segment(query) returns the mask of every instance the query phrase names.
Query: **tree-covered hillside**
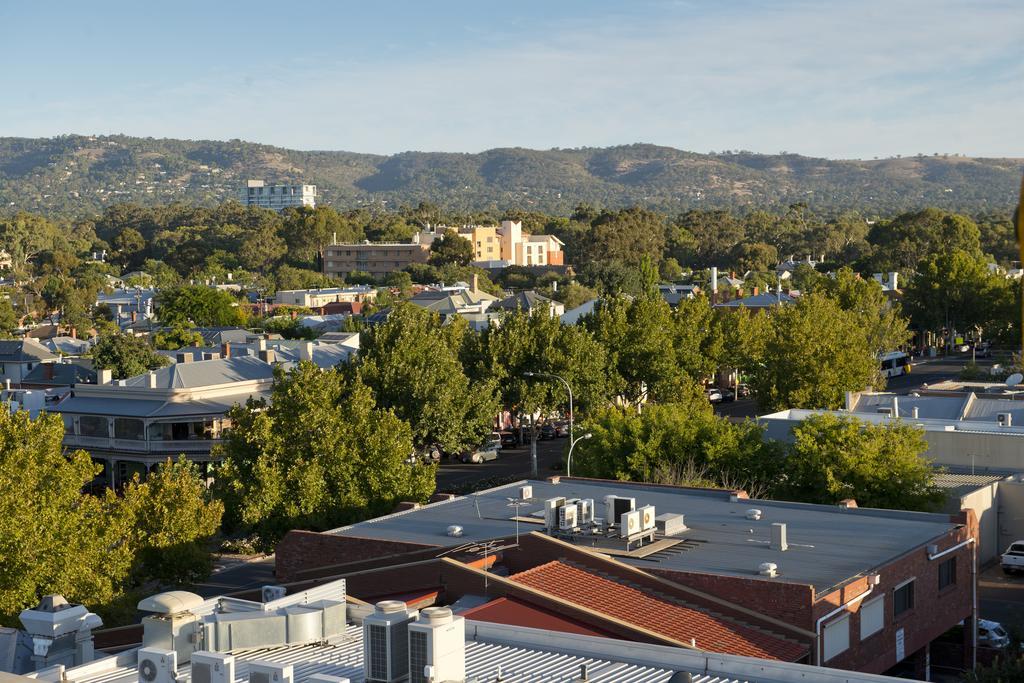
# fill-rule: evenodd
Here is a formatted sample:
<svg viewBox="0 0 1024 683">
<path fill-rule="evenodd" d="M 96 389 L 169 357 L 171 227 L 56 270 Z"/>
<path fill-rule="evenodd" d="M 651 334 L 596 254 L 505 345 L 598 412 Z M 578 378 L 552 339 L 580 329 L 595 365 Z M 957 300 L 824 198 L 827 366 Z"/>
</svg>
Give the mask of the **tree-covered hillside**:
<svg viewBox="0 0 1024 683">
<path fill-rule="evenodd" d="M 316 183 L 323 202 L 340 208 L 371 204 L 393 207 L 427 201 L 455 211 L 526 209 L 568 215 L 580 202 L 609 208 L 638 205 L 672 213 L 691 208 L 753 208 L 802 202 L 825 214 L 854 208 L 868 214 L 883 214 L 929 206 L 972 212 L 1003 209 L 1014 204 L 1023 160 L 925 156 L 866 161 L 836 161 L 789 154 L 761 155 L 745 152 L 699 154 L 646 144 L 602 148 L 531 150 L 519 148 L 495 149 L 475 154 L 409 152 L 386 156 L 327 151 L 296 151 L 252 143 L 70 135 L 49 139 L 0 138 L 0 206 L 6 212 L 19 210 L 81 215 L 121 202 L 155 205 L 178 201 L 211 207 L 237 195 L 246 178 Z"/>
</svg>

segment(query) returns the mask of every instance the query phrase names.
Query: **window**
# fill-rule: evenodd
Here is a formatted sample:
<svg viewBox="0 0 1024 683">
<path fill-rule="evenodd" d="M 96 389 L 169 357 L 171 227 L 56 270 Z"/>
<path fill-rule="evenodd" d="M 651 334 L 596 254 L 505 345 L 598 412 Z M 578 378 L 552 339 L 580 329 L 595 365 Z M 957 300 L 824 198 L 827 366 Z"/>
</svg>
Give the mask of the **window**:
<svg viewBox="0 0 1024 683">
<path fill-rule="evenodd" d="M 94 437 L 109 438 L 108 423 L 108 418 L 104 417 L 84 415 L 79 418 L 79 433 L 81 436 Z"/>
<path fill-rule="evenodd" d="M 115 438 L 119 439 L 134 440 L 145 440 L 145 427 L 142 420 L 123 418 L 114 418 L 114 424 Z"/>
<path fill-rule="evenodd" d="M 956 583 L 956 557 L 951 557 L 940 564 L 938 568 L 938 585 L 940 591 Z"/>
<path fill-rule="evenodd" d="M 845 651 L 849 648 L 849 614 L 847 613 L 827 624 L 824 629 L 824 660 L 827 661 Z"/>
<path fill-rule="evenodd" d="M 894 618 L 899 616 L 905 612 L 914 608 L 914 580 L 910 580 L 894 589 L 893 598 L 893 610 Z"/>
<path fill-rule="evenodd" d="M 882 629 L 884 625 L 884 596 L 880 596 L 871 600 L 864 602 L 859 611 L 860 617 L 860 637 L 862 641 Z"/>
</svg>

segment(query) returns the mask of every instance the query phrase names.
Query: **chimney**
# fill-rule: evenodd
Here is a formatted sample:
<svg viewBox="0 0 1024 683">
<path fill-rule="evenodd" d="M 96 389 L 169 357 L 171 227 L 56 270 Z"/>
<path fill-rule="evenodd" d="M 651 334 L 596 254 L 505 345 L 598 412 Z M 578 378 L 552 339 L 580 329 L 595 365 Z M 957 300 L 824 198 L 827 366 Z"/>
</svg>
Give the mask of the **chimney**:
<svg viewBox="0 0 1024 683">
<path fill-rule="evenodd" d="M 176 354 L 176 363 L 187 363 L 191 361 L 193 357 L 192 353 L 186 352 L 180 352 Z"/>
<path fill-rule="evenodd" d="M 276 355 L 273 349 L 267 349 L 259 352 L 259 359 L 269 364 L 274 364 L 276 361 Z"/>
<path fill-rule="evenodd" d="M 752 291 L 752 295 L 755 296 L 755 297 L 759 295 L 760 291 L 759 287 L 755 286 Z"/>
<path fill-rule="evenodd" d="M 838 506 L 844 508 L 849 509 L 853 509 L 858 507 L 855 499 L 850 498 L 839 501 Z"/>
<path fill-rule="evenodd" d="M 225 342 L 221 344 L 221 357 L 225 358 L 229 358 L 232 356 L 231 351 L 231 346 L 230 342 Z"/>
<path fill-rule="evenodd" d="M 912 407 L 912 416 L 915 420 L 919 418 L 919 407 L 915 405 L 915 406 Z"/>
<path fill-rule="evenodd" d="M 147 387 L 152 389 L 157 387 L 156 373 L 152 371 L 147 373 Z"/>
<path fill-rule="evenodd" d="M 787 528 L 785 523 L 774 522 L 771 526 L 771 542 L 770 546 L 772 550 L 785 551 L 788 549 L 787 534 Z"/>
<path fill-rule="evenodd" d="M 73 326 L 72 326 L 70 330 L 70 335 L 72 339 L 77 339 L 77 328 Z"/>
<path fill-rule="evenodd" d="M 710 268 L 711 286 L 712 293 L 717 294 L 718 290 L 718 271 L 717 267 L 713 266 Z"/>
<path fill-rule="evenodd" d="M 267 351 L 267 338 L 262 338 L 257 341 L 257 352 Z"/>
<path fill-rule="evenodd" d="M 898 289 L 899 272 L 889 272 L 888 275 L 888 285 L 890 290 L 894 291 Z"/>
<path fill-rule="evenodd" d="M 314 344 L 310 341 L 303 341 L 299 348 L 299 356 L 300 360 L 311 361 L 313 360 L 313 352 Z"/>
<path fill-rule="evenodd" d="M 133 323 L 137 321 L 137 315 L 138 315 L 137 311 L 131 311 L 130 318 Z"/>
<path fill-rule="evenodd" d="M 477 292 L 479 289 L 479 276 L 477 273 L 473 273 L 472 280 L 472 290 L 470 291 Z"/>
<path fill-rule="evenodd" d="M 97 385 L 107 385 L 111 384 L 112 378 L 112 369 L 101 369 L 97 371 Z"/>
</svg>

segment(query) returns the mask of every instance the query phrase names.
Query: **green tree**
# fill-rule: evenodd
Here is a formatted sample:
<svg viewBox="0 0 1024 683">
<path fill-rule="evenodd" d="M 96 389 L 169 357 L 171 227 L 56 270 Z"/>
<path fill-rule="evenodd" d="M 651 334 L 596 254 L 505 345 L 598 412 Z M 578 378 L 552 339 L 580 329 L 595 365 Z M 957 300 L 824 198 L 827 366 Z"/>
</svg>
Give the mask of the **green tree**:
<svg viewBox="0 0 1024 683">
<path fill-rule="evenodd" d="M 762 442 L 761 429 L 752 422 L 735 424 L 714 415 L 699 386 L 690 383 L 674 402 L 646 405 L 642 411 L 612 407 L 605 407 L 590 414 L 582 428 L 593 434 L 592 438 L 579 443 L 574 452 L 572 472 L 577 475 L 636 481 L 659 481 L 675 469 L 693 467 L 704 472 L 715 484 L 765 489 L 776 477 L 780 465 L 776 447 Z"/>
<path fill-rule="evenodd" d="M 18 317 L 9 299 L 0 294 L 0 339 L 10 338 L 13 334 L 18 325 Z"/>
<path fill-rule="evenodd" d="M 225 519 L 230 529 L 254 529 L 269 544 L 293 528 L 324 529 L 385 514 L 401 501 L 424 501 L 434 490 L 435 467 L 405 462 L 413 450 L 411 427 L 392 413 L 376 407 L 370 388 L 333 370 L 322 370 L 305 360 L 289 373 L 278 371 L 269 406 L 265 401 L 251 401 L 245 406 L 237 406 L 228 413 L 234 425 L 216 454 L 224 460 L 216 475 L 215 487 L 225 504 Z"/>
<path fill-rule="evenodd" d="M 902 317 L 899 305 L 889 300 L 878 282 L 873 279 L 862 279 L 848 267 L 843 267 L 837 271 L 834 277 L 822 277 L 810 291 L 820 291 L 832 298 L 843 309 L 855 314 L 868 334 L 870 348 L 877 354 L 897 349 L 908 341 L 910 336 L 907 319 Z"/>
<path fill-rule="evenodd" d="M 414 444 L 419 450 L 436 444 L 447 453 L 456 453 L 478 446 L 492 430 L 498 407 L 493 381 L 469 382 L 458 356 L 463 334 L 471 334 L 464 320 L 458 319 L 443 327 L 437 315 L 405 302 L 394 307 L 386 321 L 374 327 L 364 335 L 355 368 L 362 379 L 373 391 L 377 406 L 392 411 L 412 426 Z"/>
<path fill-rule="evenodd" d="M 944 329 L 948 330 L 951 344 L 953 330 L 966 331 L 975 328 L 990 328 L 998 317 L 998 306 L 1001 290 L 1005 290 L 1008 284 L 1004 278 L 990 272 L 984 259 L 956 247 L 930 255 L 918 265 L 917 273 L 905 290 L 904 305 L 919 328 L 928 331 L 939 332 Z"/>
<path fill-rule="evenodd" d="M 33 421 L 25 411 L 0 410 L 0 566 L 0 621 L 13 626 L 20 610 L 35 605 L 42 594 L 60 593 L 71 601 L 100 606 L 115 598 L 129 575 L 134 561 L 134 548 L 130 542 L 132 522 L 113 493 L 98 497 L 81 493 L 100 471 L 86 452 L 78 451 L 65 454 L 62 444 L 64 429 L 60 415 L 44 413 Z"/>
<path fill-rule="evenodd" d="M 117 260 L 122 266 L 127 268 L 130 264 L 138 262 L 138 257 L 142 253 L 146 246 L 146 241 L 139 231 L 131 227 L 127 227 L 118 234 L 114 239 L 112 245 L 116 251 Z"/>
<path fill-rule="evenodd" d="M 453 229 L 447 229 L 442 238 L 433 240 L 430 249 L 430 264 L 436 266 L 451 264 L 462 266 L 467 266 L 474 260 L 475 250 L 471 241 L 462 237 Z"/>
<path fill-rule="evenodd" d="M 177 325 L 168 329 L 157 331 L 153 336 L 153 343 L 156 348 L 160 350 L 175 350 L 192 346 L 200 346 L 203 342 L 203 336 L 198 332 L 181 325 Z"/>
<path fill-rule="evenodd" d="M 122 379 L 135 376 L 168 365 L 170 361 L 167 357 L 157 354 L 145 340 L 127 333 L 115 333 L 101 338 L 92 351 L 93 362 L 97 369 L 110 369 L 114 379 Z"/>
<path fill-rule="evenodd" d="M 769 326 L 747 330 L 752 333 L 761 333 L 741 342 L 747 346 L 741 367 L 747 372 L 761 408 L 771 410 L 790 408 L 838 408 L 844 403 L 845 392 L 862 390 L 870 385 L 879 386 L 882 382 L 876 353 L 858 315 L 842 309 L 834 300 L 820 294 L 807 294 L 793 304 L 775 308 L 767 318 Z"/>
<path fill-rule="evenodd" d="M 928 448 L 921 428 L 899 421 L 875 425 L 850 416 L 837 416 L 824 414 L 810 417 L 793 429 L 794 441 L 785 460 L 785 483 L 782 493 L 788 499 L 825 504 L 835 504 L 844 499 L 854 498 L 860 507 L 930 511 L 935 510 L 944 502 L 946 493 L 933 484 L 934 471 L 922 455 Z"/>
<path fill-rule="evenodd" d="M 222 327 L 235 326 L 242 323 L 243 316 L 235 298 L 227 292 L 214 288 L 201 285 L 188 285 L 162 290 L 157 297 L 157 314 L 162 324 L 170 326 L 209 326 Z"/>
<path fill-rule="evenodd" d="M 214 499 L 201 478 L 197 465 L 180 456 L 177 462 L 169 458 L 143 481 L 136 477 L 126 488 L 123 495 L 123 503 L 135 517 L 133 545 L 137 548 L 136 571 L 143 580 L 154 579 L 164 583 L 187 584 L 206 577 L 213 567 L 209 547 L 210 539 L 219 531 L 223 510 L 223 502 Z"/>
<path fill-rule="evenodd" d="M 617 261 L 636 267 L 647 257 L 654 263 L 660 263 L 667 243 L 667 226 L 664 216 L 642 208 L 630 208 L 617 211 L 604 211 L 592 220 L 590 229 L 583 251 L 578 260 L 582 263 L 589 261 Z"/>
<path fill-rule="evenodd" d="M 928 208 L 919 211 L 901 214 L 890 221 L 880 221 L 873 226 L 868 237 L 873 246 L 873 252 L 868 261 L 869 272 L 911 271 L 923 260 L 939 252 L 950 250 L 961 250 L 972 256 L 980 256 L 980 232 L 976 224 L 968 217 L 950 213 L 934 208 Z"/>
</svg>

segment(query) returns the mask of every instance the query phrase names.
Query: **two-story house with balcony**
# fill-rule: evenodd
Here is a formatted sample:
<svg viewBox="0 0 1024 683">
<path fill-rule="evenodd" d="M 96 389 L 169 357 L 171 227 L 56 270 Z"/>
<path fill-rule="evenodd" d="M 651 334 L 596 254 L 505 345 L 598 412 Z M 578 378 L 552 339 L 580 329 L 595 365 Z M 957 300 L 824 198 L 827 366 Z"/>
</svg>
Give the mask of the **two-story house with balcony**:
<svg viewBox="0 0 1024 683">
<path fill-rule="evenodd" d="M 261 355 L 193 360 L 192 354 L 181 354 L 177 362 L 167 367 L 123 380 L 111 381 L 109 371 L 100 370 L 96 385 L 76 385 L 67 397 L 51 409 L 62 414 L 65 426 L 64 445 L 70 449 L 85 449 L 104 467 L 102 477 L 107 485 L 118 488 L 136 473 L 144 475 L 155 465 L 182 454 L 206 468 L 211 461 L 211 449 L 221 441 L 222 434 L 230 425 L 226 413 L 235 405 L 244 404 L 248 399 L 269 397 L 273 381 L 273 351 Z"/>
</svg>

